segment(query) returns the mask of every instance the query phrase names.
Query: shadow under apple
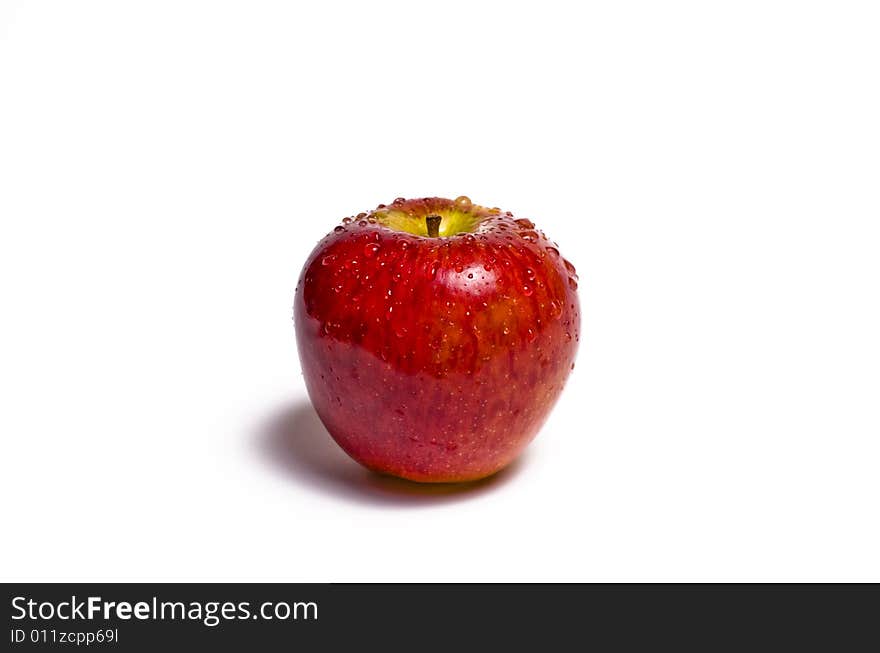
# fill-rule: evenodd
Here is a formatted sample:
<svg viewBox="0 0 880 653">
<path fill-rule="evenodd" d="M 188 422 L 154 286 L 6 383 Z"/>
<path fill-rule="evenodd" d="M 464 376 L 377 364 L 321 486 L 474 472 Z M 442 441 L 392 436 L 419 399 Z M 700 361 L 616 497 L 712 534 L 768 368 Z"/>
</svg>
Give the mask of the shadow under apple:
<svg viewBox="0 0 880 653">
<path fill-rule="evenodd" d="M 421 484 L 371 472 L 348 457 L 330 436 L 308 400 L 302 399 L 277 412 L 259 429 L 257 441 L 261 455 L 287 477 L 308 489 L 325 493 L 344 499 L 367 504 L 391 506 L 414 506 L 464 500 L 476 497 L 501 486 L 517 474 L 522 465 L 523 456 L 507 468 L 489 478 L 469 483 L 437 484 Z"/>
</svg>

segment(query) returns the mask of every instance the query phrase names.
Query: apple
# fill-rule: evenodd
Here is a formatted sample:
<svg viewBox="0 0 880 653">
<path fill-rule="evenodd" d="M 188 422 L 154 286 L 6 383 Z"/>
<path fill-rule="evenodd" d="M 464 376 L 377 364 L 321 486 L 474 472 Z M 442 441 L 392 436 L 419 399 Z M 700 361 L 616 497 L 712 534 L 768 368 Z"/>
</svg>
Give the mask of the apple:
<svg viewBox="0 0 880 653">
<path fill-rule="evenodd" d="M 466 197 L 403 200 L 346 219 L 316 246 L 305 264 L 296 289 L 294 318 L 298 349 L 307 389 L 315 410 L 333 439 L 355 460 L 372 470 L 420 482 L 462 482 L 488 477 L 512 462 L 535 436 L 561 392 L 574 363 L 580 328 L 576 270 L 529 219 L 516 219 L 511 213 L 474 204 Z"/>
</svg>

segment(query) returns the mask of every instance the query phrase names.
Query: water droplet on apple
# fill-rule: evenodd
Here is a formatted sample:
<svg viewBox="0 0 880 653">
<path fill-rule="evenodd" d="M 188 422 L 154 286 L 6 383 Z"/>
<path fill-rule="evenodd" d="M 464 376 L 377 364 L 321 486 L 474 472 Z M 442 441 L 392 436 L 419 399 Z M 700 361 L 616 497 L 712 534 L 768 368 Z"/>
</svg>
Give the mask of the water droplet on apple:
<svg viewBox="0 0 880 653">
<path fill-rule="evenodd" d="M 396 205 L 398 205 L 403 203 L 406 201 L 405 198 L 402 197 L 398 197 L 394 199 L 392 203 Z"/>
<path fill-rule="evenodd" d="M 321 265 L 323 266 L 327 266 L 331 265 L 336 258 L 337 258 L 336 255 L 329 254 L 321 258 Z"/>
<path fill-rule="evenodd" d="M 394 330 L 395 336 L 398 338 L 402 338 L 407 334 L 407 330 L 406 327 L 402 326 L 397 326 Z"/>
<path fill-rule="evenodd" d="M 546 251 L 552 255 L 552 256 L 557 257 L 559 256 L 559 250 L 556 248 L 551 246 L 546 248 Z"/>
<path fill-rule="evenodd" d="M 462 263 L 456 263 L 454 269 L 456 273 L 460 273 L 464 270 L 463 265 L 460 264 Z"/>
<path fill-rule="evenodd" d="M 569 277 L 568 281 L 569 285 L 573 290 L 577 290 L 578 286 L 578 284 L 577 280 L 573 277 Z"/>
<path fill-rule="evenodd" d="M 509 327 L 505 325 L 502 330 L 502 332 L 504 335 L 508 335 L 510 331 Z"/>
<path fill-rule="evenodd" d="M 528 328 L 527 331 L 527 338 L 529 342 L 533 342 L 537 338 L 537 334 L 532 328 Z"/>
<path fill-rule="evenodd" d="M 472 205 L 472 201 L 466 196 L 459 196 L 454 200 L 456 205 L 458 209 L 469 209 Z"/>
<path fill-rule="evenodd" d="M 535 226 L 533 222 L 527 219 L 518 219 L 514 221 L 517 225 L 525 229 L 533 229 Z"/>
<path fill-rule="evenodd" d="M 334 232 L 339 233 L 346 231 L 344 230 L 346 229 L 342 226 L 337 226 L 334 228 Z"/>
<path fill-rule="evenodd" d="M 531 242 L 535 242 L 538 238 L 538 234 L 534 231 L 522 231 L 517 233 L 522 239 Z"/>
<path fill-rule="evenodd" d="M 352 222 L 352 218 L 350 217 L 346 217 L 342 219 L 342 223 L 345 225 L 351 224 Z"/>
<path fill-rule="evenodd" d="M 567 259 L 563 259 L 563 263 L 568 273 L 574 275 L 576 274 L 576 270 L 573 264 L 569 261 Z"/>
<path fill-rule="evenodd" d="M 374 256 L 378 252 L 380 248 L 379 244 L 373 243 L 369 243 L 364 247 L 364 252 L 365 256 L 370 257 Z"/>
<path fill-rule="evenodd" d="M 364 220 L 360 220 L 357 224 L 361 227 L 366 227 L 368 223 Z"/>
<path fill-rule="evenodd" d="M 476 241 L 475 237 L 471 234 L 467 234 L 464 236 L 464 240 L 470 244 L 475 242 Z"/>
<path fill-rule="evenodd" d="M 530 285 L 526 284 L 523 284 L 522 289 L 523 294 L 526 296 L 531 296 L 533 293 L 533 289 Z"/>
<path fill-rule="evenodd" d="M 526 275 L 529 280 L 534 280 L 536 275 L 534 270 L 530 268 L 526 268 Z"/>
<path fill-rule="evenodd" d="M 489 271 L 491 271 L 491 264 L 487 263 L 483 265 L 484 270 Z"/>
<path fill-rule="evenodd" d="M 367 215 L 367 213 L 363 212 L 359 213 L 356 216 L 357 219 L 362 219 L 366 217 Z"/>
<path fill-rule="evenodd" d="M 473 279 L 473 273 L 469 273 L 467 276 L 468 279 Z"/>
<path fill-rule="evenodd" d="M 562 314 L 562 309 L 559 303 L 555 301 L 551 300 L 550 305 L 551 315 L 556 319 L 560 319 Z"/>
</svg>

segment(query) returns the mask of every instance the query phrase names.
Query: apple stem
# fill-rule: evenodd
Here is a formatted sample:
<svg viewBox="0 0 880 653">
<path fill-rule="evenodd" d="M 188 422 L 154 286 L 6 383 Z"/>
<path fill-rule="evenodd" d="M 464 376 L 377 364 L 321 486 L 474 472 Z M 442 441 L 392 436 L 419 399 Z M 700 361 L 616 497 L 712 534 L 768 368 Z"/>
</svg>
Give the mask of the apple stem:
<svg viewBox="0 0 880 653">
<path fill-rule="evenodd" d="M 442 217 L 438 215 L 429 215 L 425 218 L 427 230 L 427 235 L 430 237 L 439 237 L 439 229 Z"/>
</svg>

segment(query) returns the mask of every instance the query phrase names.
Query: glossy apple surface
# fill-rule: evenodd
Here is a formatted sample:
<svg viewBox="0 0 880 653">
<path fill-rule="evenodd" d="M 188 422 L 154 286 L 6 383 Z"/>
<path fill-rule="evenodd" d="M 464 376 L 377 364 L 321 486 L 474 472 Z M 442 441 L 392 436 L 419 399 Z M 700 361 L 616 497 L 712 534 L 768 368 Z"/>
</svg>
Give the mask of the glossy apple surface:
<svg viewBox="0 0 880 653">
<path fill-rule="evenodd" d="M 530 221 L 476 205 L 464 197 L 453 200 L 438 198 L 403 200 L 345 220 L 317 245 L 304 266 L 296 291 L 294 317 L 299 354 L 308 391 L 315 410 L 331 435 L 350 456 L 370 469 L 420 482 L 450 482 L 476 480 L 495 473 L 513 461 L 536 434 L 560 394 L 573 365 L 579 338 L 580 321 L 575 269 Z"/>
</svg>

